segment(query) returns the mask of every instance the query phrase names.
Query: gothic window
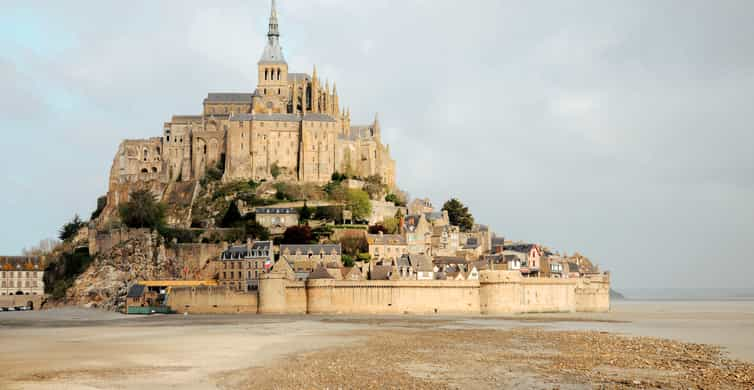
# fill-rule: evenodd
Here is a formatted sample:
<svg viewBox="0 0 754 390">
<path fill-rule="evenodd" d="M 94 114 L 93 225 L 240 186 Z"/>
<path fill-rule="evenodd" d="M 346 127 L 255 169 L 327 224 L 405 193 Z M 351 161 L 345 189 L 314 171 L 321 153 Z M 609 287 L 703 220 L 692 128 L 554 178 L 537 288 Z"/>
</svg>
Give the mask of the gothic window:
<svg viewBox="0 0 754 390">
<path fill-rule="evenodd" d="M 264 80 L 267 80 L 268 78 L 268 69 L 265 69 L 264 78 Z"/>
</svg>

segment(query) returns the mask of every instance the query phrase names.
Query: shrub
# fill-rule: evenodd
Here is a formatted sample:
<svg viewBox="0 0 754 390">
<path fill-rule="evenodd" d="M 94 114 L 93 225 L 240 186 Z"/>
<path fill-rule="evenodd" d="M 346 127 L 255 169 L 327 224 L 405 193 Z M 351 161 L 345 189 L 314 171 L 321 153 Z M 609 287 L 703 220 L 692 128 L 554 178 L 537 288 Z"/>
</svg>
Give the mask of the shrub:
<svg viewBox="0 0 754 390">
<path fill-rule="evenodd" d="M 359 253 L 364 252 L 368 252 L 369 247 L 366 238 L 362 234 L 358 235 L 348 235 L 340 239 L 340 243 L 342 248 L 342 253 L 347 255 L 354 256 L 358 256 Z"/>
<path fill-rule="evenodd" d="M 131 228 L 156 228 L 164 225 L 165 213 L 165 206 L 156 201 L 154 196 L 148 190 L 137 190 L 132 193 L 129 201 L 121 205 L 119 209 L 119 213 L 122 221 L 127 226 Z"/>
<path fill-rule="evenodd" d="M 274 179 L 277 179 L 279 175 L 280 177 L 281 171 L 281 169 L 277 163 L 277 162 L 272 163 L 270 169 L 270 174 L 272 175 Z"/>
<path fill-rule="evenodd" d="M 282 244 L 293 245 L 299 245 L 316 243 L 311 227 L 307 225 L 298 225 L 287 228 L 283 235 Z"/>
<path fill-rule="evenodd" d="M 69 241 L 75 237 L 78 232 L 85 224 L 79 217 L 78 215 L 75 215 L 73 219 L 69 222 L 63 225 L 63 226 L 59 232 L 59 239 L 63 241 Z"/>
</svg>

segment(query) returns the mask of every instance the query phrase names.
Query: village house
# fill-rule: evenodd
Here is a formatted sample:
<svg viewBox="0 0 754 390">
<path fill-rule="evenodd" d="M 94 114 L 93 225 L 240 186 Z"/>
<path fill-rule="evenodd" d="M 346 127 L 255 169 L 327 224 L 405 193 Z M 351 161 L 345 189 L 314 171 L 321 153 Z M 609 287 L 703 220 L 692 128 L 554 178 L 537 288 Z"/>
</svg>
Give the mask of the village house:
<svg viewBox="0 0 754 390">
<path fill-rule="evenodd" d="M 238 291 L 243 291 L 256 290 L 258 287 L 259 276 L 266 272 L 272 267 L 274 258 L 272 241 L 253 241 L 249 239 L 245 245 L 232 246 L 222 253 L 219 259 L 213 262 L 215 277 L 219 284 Z"/>
<path fill-rule="evenodd" d="M 369 247 L 368 251 L 371 256 L 372 260 L 380 262 L 394 262 L 403 255 L 408 253 L 408 248 L 405 237 L 397 234 L 384 234 L 380 232 L 377 234 L 367 234 L 367 240 Z"/>
<path fill-rule="evenodd" d="M 469 261 L 463 257 L 449 256 L 435 256 L 433 259 L 433 263 L 435 272 L 463 272 L 467 271 Z"/>
<path fill-rule="evenodd" d="M 557 278 L 561 278 L 568 277 L 567 273 L 565 270 L 565 260 L 559 256 L 552 255 L 542 257 L 542 261 L 540 271 L 540 276 L 545 277 Z"/>
<path fill-rule="evenodd" d="M 44 262 L 38 257 L 0 257 L 0 295 L 44 295 L 44 282 L 43 278 L 44 270 Z"/>
<path fill-rule="evenodd" d="M 431 255 L 436 256 L 455 256 L 459 248 L 459 237 L 460 231 L 457 226 L 453 226 L 449 225 L 435 226 L 432 227 L 431 245 Z"/>
<path fill-rule="evenodd" d="M 409 254 L 404 256 L 410 265 L 416 276 L 416 280 L 435 280 L 435 274 L 433 262 L 431 257 L 419 254 Z"/>
<path fill-rule="evenodd" d="M 542 249 L 538 244 L 522 243 L 509 243 L 505 245 L 504 254 L 516 253 L 520 253 L 524 255 L 525 259 L 521 267 L 521 273 L 527 276 L 535 276 L 539 275 L 543 253 Z"/>
<path fill-rule="evenodd" d="M 284 208 L 260 207 L 255 210 L 255 220 L 261 225 L 268 229 L 273 233 L 280 233 L 284 231 L 289 227 L 299 225 L 299 215 L 297 210 L 293 208 Z"/>
<path fill-rule="evenodd" d="M 326 266 L 333 263 L 342 264 L 342 249 L 340 244 L 315 244 L 311 245 L 280 245 L 280 259 L 288 262 L 295 273 L 303 272 L 312 272 L 321 264 Z"/>
<path fill-rule="evenodd" d="M 429 223 L 426 219 L 423 214 L 418 214 L 414 215 L 409 215 L 405 218 L 403 229 L 406 239 L 408 254 L 427 254 L 431 253 L 431 227 Z"/>
</svg>

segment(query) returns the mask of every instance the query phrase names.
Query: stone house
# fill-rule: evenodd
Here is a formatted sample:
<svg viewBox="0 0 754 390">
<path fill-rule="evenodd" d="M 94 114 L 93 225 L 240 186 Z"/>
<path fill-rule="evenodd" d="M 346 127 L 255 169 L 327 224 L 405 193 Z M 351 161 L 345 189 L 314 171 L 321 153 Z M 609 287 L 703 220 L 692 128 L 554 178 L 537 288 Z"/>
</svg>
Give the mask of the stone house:
<svg viewBox="0 0 754 390">
<path fill-rule="evenodd" d="M 459 249 L 459 238 L 460 232 L 459 227 L 448 225 L 434 226 L 432 227 L 431 246 L 431 256 L 455 256 Z"/>
<path fill-rule="evenodd" d="M 433 259 L 433 264 L 437 272 L 443 271 L 447 272 L 462 271 L 462 272 L 466 271 L 469 263 L 464 257 L 450 256 L 435 256 Z"/>
<path fill-rule="evenodd" d="M 0 295 L 44 295 L 44 282 L 43 278 L 44 272 L 44 262 L 38 257 L 0 257 Z"/>
<path fill-rule="evenodd" d="M 409 254 L 404 256 L 408 261 L 416 276 L 416 280 L 435 280 L 435 274 L 434 265 L 431 257 L 419 254 Z"/>
<path fill-rule="evenodd" d="M 505 254 L 519 253 L 524 255 L 525 259 L 521 266 L 521 274 L 534 276 L 539 274 L 541 266 L 542 258 L 544 254 L 542 249 L 538 244 L 522 243 L 510 243 L 505 245 L 504 255 Z"/>
<path fill-rule="evenodd" d="M 423 214 L 413 214 L 406 217 L 405 216 L 403 230 L 405 236 L 409 254 L 427 254 L 431 253 L 431 227 L 429 223 L 426 219 Z"/>
<path fill-rule="evenodd" d="M 299 214 L 297 210 L 293 208 L 284 208 L 260 207 L 255 209 L 255 220 L 273 233 L 280 233 L 284 231 L 289 227 L 299 225 Z"/>
<path fill-rule="evenodd" d="M 311 245 L 280 245 L 280 259 L 287 261 L 295 272 L 313 272 L 320 264 L 325 265 L 335 263 L 342 264 L 342 249 L 340 244 L 315 244 Z"/>
<path fill-rule="evenodd" d="M 219 259 L 212 262 L 215 277 L 219 285 L 224 286 L 237 291 L 243 291 L 256 290 L 258 287 L 259 277 L 268 271 L 273 266 L 274 260 L 274 255 L 271 241 L 254 241 L 248 240 L 246 245 L 242 245 L 232 246 L 222 253 Z"/>
<path fill-rule="evenodd" d="M 405 237 L 397 234 L 384 234 L 380 232 L 377 234 L 367 234 L 367 241 L 369 245 L 369 253 L 374 261 L 390 262 L 394 262 L 403 255 L 408 253 L 408 248 Z"/>
</svg>

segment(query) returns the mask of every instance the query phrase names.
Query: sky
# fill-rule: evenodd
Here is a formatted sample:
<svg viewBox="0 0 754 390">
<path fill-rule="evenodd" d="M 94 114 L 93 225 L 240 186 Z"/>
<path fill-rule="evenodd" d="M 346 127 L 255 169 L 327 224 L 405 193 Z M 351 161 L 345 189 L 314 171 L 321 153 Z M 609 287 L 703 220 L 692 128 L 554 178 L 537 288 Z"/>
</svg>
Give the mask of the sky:
<svg viewBox="0 0 754 390">
<path fill-rule="evenodd" d="M 454 196 L 467 205 L 477 220 L 506 238 L 539 243 L 568 254 L 579 251 L 610 271 L 615 288 L 700 287 L 750 287 L 754 264 L 749 244 L 754 235 L 754 53 L 754 1 L 606 1 L 308 0 L 278 0 L 281 41 L 291 72 L 310 72 L 315 64 L 321 77 L 336 81 L 341 103 L 351 108 L 353 123 L 369 123 L 378 111 L 384 138 L 397 162 L 398 184 L 414 197 L 430 197 L 437 208 Z M 87 217 L 96 206 L 96 198 L 106 193 L 109 168 L 120 140 L 161 136 L 162 124 L 174 114 L 198 114 L 207 92 L 252 92 L 256 84 L 256 65 L 264 45 L 269 9 L 268 0 L 91 2 L 87 1 L 5 1 L 0 4 L 0 238 L 0 254 L 11 255 L 57 233 L 58 228 L 76 213 Z"/>
</svg>

